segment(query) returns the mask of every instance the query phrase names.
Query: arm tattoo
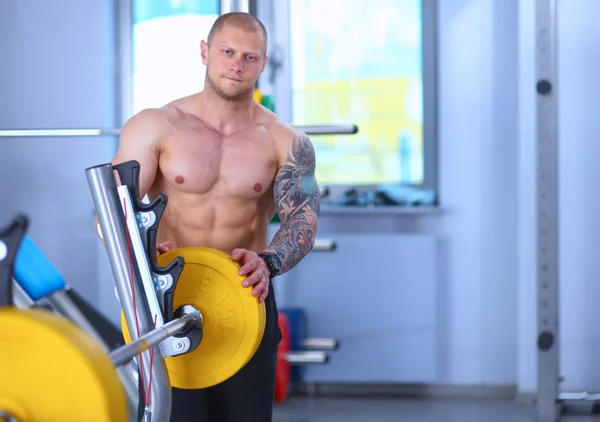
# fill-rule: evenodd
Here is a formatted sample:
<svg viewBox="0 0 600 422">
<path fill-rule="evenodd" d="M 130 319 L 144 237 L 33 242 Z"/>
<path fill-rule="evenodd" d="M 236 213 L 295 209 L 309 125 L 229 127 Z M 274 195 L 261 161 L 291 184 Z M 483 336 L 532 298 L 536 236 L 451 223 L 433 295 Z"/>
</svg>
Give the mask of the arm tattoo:
<svg viewBox="0 0 600 422">
<path fill-rule="evenodd" d="M 297 265 L 311 250 L 314 244 L 320 210 L 320 195 L 317 182 L 315 178 L 315 153 L 309 138 L 306 134 L 302 133 L 294 137 L 286 162 L 279 168 L 274 183 L 274 196 L 276 208 L 282 225 L 275 235 L 271 244 L 267 251 L 274 252 L 280 258 L 282 265 L 279 275 L 287 272 Z"/>
</svg>

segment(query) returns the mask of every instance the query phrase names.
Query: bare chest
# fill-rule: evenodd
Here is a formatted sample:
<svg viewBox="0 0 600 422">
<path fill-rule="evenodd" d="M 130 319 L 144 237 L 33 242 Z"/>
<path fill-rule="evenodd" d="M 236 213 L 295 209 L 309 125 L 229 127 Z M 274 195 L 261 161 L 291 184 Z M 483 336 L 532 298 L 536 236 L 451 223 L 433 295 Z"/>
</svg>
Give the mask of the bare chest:
<svg viewBox="0 0 600 422">
<path fill-rule="evenodd" d="M 270 189 L 277 168 L 277 159 L 273 143 L 267 133 L 256 130 L 224 136 L 209 129 L 192 129 L 179 132 L 166 141 L 161 154 L 159 166 L 164 182 L 175 189 L 189 193 L 204 194 L 210 191 L 224 195 L 250 199 L 260 197 Z"/>
</svg>

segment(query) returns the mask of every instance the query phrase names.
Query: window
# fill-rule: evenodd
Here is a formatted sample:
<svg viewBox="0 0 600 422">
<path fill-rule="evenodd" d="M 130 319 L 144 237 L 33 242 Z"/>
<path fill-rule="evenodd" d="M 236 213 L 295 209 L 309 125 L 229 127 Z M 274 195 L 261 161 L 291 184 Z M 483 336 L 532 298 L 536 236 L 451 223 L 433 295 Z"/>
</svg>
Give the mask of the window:
<svg viewBox="0 0 600 422">
<path fill-rule="evenodd" d="M 435 138 L 434 91 L 435 85 L 434 60 L 435 56 L 434 43 L 435 14 L 431 0 L 327 0 L 290 0 L 280 3 L 275 20 L 289 20 L 289 39 L 276 46 L 286 52 L 282 56 L 288 62 L 277 75 L 274 89 L 278 112 L 289 117 L 294 125 L 357 124 L 359 133 L 351 135 L 311 135 L 317 156 L 317 179 L 322 187 L 379 188 L 385 185 L 412 187 L 422 191 L 435 189 Z M 281 24 L 278 37 L 282 40 L 281 32 L 287 29 Z"/>
<path fill-rule="evenodd" d="M 205 68 L 201 61 L 200 42 L 205 39 L 212 25 L 220 14 L 220 0 L 132 0 L 132 15 L 133 27 L 131 53 L 132 57 L 132 114 L 149 107 L 159 107 L 177 98 L 203 90 Z"/>
</svg>

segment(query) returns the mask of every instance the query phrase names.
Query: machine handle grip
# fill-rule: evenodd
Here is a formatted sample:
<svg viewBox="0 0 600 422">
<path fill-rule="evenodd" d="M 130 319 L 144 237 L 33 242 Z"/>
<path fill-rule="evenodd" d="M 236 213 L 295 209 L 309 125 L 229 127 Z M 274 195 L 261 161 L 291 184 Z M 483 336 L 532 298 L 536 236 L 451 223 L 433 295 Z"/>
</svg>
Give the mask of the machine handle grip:
<svg viewBox="0 0 600 422">
<path fill-rule="evenodd" d="M 19 215 L 10 222 L 8 226 L 0 230 L 0 306 L 6 305 L 7 306 L 12 305 L 13 301 L 12 286 L 12 280 L 14 271 L 15 261 L 21 243 L 28 228 L 29 222 L 28 218 L 24 215 Z"/>
<path fill-rule="evenodd" d="M 66 284 L 62 276 L 29 236 L 25 235 L 22 240 L 21 244 L 16 257 L 13 276 L 16 281 L 25 291 L 33 301 L 36 301 L 66 288 Z"/>
</svg>

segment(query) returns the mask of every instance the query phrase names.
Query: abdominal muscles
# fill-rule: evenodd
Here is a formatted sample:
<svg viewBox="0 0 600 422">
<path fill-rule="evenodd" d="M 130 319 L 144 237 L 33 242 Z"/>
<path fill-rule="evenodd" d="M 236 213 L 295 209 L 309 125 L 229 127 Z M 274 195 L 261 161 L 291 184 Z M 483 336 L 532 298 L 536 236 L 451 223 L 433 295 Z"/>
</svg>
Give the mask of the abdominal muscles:
<svg viewBox="0 0 600 422">
<path fill-rule="evenodd" d="M 174 192 L 168 195 L 168 203 L 159 225 L 158 236 L 158 242 L 171 241 L 175 248 L 195 246 L 202 246 L 217 249 L 230 254 L 236 248 L 242 248 L 259 252 L 267 247 L 267 229 L 270 216 L 268 211 L 259 198 L 254 199 L 242 198 L 219 198 L 214 191 L 202 195 Z"/>
</svg>

